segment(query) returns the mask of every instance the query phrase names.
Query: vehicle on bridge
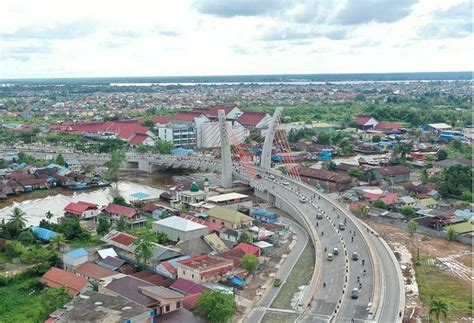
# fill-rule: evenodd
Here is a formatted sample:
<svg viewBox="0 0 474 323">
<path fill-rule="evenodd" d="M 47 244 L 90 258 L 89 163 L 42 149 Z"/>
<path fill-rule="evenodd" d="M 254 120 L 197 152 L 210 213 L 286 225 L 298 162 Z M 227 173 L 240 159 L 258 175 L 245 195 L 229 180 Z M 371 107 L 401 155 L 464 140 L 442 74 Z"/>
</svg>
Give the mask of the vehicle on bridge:
<svg viewBox="0 0 474 323">
<path fill-rule="evenodd" d="M 359 254 L 357 252 L 353 252 L 352 255 L 352 260 L 357 261 L 359 258 Z"/>
<path fill-rule="evenodd" d="M 298 200 L 302 203 L 306 203 L 307 202 L 307 198 L 303 196 L 304 197 L 302 197 Z"/>
<path fill-rule="evenodd" d="M 321 213 L 317 213 L 316 218 L 319 219 L 323 219 L 323 215 Z"/>
<path fill-rule="evenodd" d="M 338 248 L 334 248 L 333 251 L 333 255 L 338 255 L 339 253 Z"/>
<path fill-rule="evenodd" d="M 346 229 L 346 225 L 343 223 L 339 223 L 339 230 L 344 231 Z"/>
<path fill-rule="evenodd" d="M 351 292 L 351 298 L 354 299 L 358 299 L 359 297 L 359 290 L 357 288 L 353 288 Z"/>
<path fill-rule="evenodd" d="M 332 261 L 333 259 L 333 254 L 332 253 L 328 253 L 327 258 L 328 261 Z"/>
</svg>

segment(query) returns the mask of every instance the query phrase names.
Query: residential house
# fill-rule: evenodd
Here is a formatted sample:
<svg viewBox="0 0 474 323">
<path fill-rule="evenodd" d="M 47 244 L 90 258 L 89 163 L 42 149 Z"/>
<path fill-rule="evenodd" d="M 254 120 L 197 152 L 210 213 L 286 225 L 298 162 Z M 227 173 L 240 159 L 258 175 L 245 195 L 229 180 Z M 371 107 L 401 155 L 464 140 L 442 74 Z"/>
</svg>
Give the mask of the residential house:
<svg viewBox="0 0 474 323">
<path fill-rule="evenodd" d="M 156 265 L 156 272 L 164 276 L 172 279 L 176 279 L 177 277 L 177 262 L 183 260 L 188 259 L 191 257 L 187 255 L 184 256 L 178 257 L 170 260 L 161 262 L 157 267 Z"/>
<path fill-rule="evenodd" d="M 87 251 L 83 248 L 81 248 L 70 251 L 63 255 L 63 266 L 64 270 L 69 271 L 73 271 L 80 266 L 80 265 L 89 261 L 89 256 Z"/>
<path fill-rule="evenodd" d="M 235 230 L 224 228 L 223 229 L 220 233 L 220 238 L 225 241 L 227 241 L 233 244 L 238 242 L 239 236 L 240 236 L 240 232 Z"/>
<path fill-rule="evenodd" d="M 86 279 L 90 281 L 99 281 L 106 277 L 114 276 L 114 275 L 118 274 L 118 272 L 111 270 L 91 262 L 87 262 L 78 266 L 74 271 L 75 274 Z"/>
<path fill-rule="evenodd" d="M 237 211 L 218 206 L 217 206 L 207 211 L 207 213 L 211 222 L 220 224 L 229 229 L 237 229 L 246 228 L 251 226 L 254 219 L 246 215 Z"/>
<path fill-rule="evenodd" d="M 298 173 L 303 181 L 313 186 L 320 187 L 330 191 L 340 191 L 345 190 L 350 188 L 352 184 L 352 179 L 351 177 L 341 173 L 319 169 L 303 167 L 298 167 L 297 169 Z"/>
<path fill-rule="evenodd" d="M 250 215 L 254 218 L 259 221 L 270 223 L 278 223 L 279 221 L 279 217 L 276 213 L 268 211 L 268 210 L 257 208 L 251 208 L 250 211 Z"/>
<path fill-rule="evenodd" d="M 44 284 L 51 288 L 58 288 L 64 285 L 68 289 L 68 293 L 72 296 L 75 296 L 84 291 L 85 291 L 88 285 L 88 281 L 85 279 L 74 274 L 75 273 L 65 271 L 61 269 L 55 267 L 51 267 L 42 277 L 40 281 Z"/>
<path fill-rule="evenodd" d="M 209 291 L 207 287 L 191 281 L 179 278 L 169 287 L 170 289 L 180 293 L 186 297 L 183 300 L 183 307 L 189 310 L 193 310 L 196 307 L 199 296 L 203 293 Z"/>
<path fill-rule="evenodd" d="M 157 232 L 161 232 L 166 234 L 169 240 L 174 241 L 183 241 L 190 240 L 195 238 L 199 238 L 209 233 L 209 228 L 206 226 L 178 216 L 172 216 L 167 218 L 157 221 L 153 223 L 153 231 Z"/>
<path fill-rule="evenodd" d="M 415 199 L 409 196 L 403 196 L 399 198 L 398 203 L 401 207 L 415 207 L 416 201 Z"/>
<path fill-rule="evenodd" d="M 220 257 L 205 255 L 199 255 L 188 259 L 177 262 L 178 273 L 177 274 L 178 278 L 186 279 L 197 283 L 208 282 L 217 282 L 223 280 L 225 280 L 233 275 L 234 267 L 232 261 Z"/>
<path fill-rule="evenodd" d="M 375 129 L 378 123 L 378 122 L 376 119 L 369 115 L 359 115 L 357 116 L 356 117 L 356 122 L 358 126 L 361 130 L 371 130 Z"/>
<path fill-rule="evenodd" d="M 376 179 L 379 180 L 383 179 L 390 183 L 397 183 L 408 182 L 410 179 L 410 169 L 404 166 L 387 166 L 385 167 L 377 168 L 373 169 L 373 173 Z"/>
<path fill-rule="evenodd" d="M 111 221 L 117 221 L 121 217 L 126 217 L 130 219 L 132 227 L 135 226 L 142 226 L 146 224 L 146 219 L 138 212 L 133 208 L 120 205 L 113 203 L 109 203 L 103 210 L 102 208 L 102 213 L 110 217 Z"/>
<path fill-rule="evenodd" d="M 98 209 L 98 205 L 96 204 L 86 202 L 82 201 L 77 201 L 79 202 L 72 202 L 67 205 L 64 209 L 64 214 L 66 217 L 69 216 L 73 216 L 78 217 L 81 219 L 86 219 L 95 218 L 98 214 L 99 210 Z"/>
<path fill-rule="evenodd" d="M 260 255 L 269 257 L 270 256 L 273 254 L 274 246 L 274 245 L 266 241 L 258 241 L 253 243 L 253 245 L 260 249 Z"/>
<path fill-rule="evenodd" d="M 268 128 L 268 127 L 272 120 L 272 117 L 267 113 L 263 112 L 259 112 L 243 111 L 237 119 L 238 122 L 243 126 L 248 129 L 263 129 Z"/>
<path fill-rule="evenodd" d="M 245 253 L 249 253 L 254 255 L 258 257 L 260 257 L 260 249 L 256 246 L 252 244 L 249 244 L 241 242 L 236 247 L 235 245 L 234 249 L 240 249 L 244 251 Z"/>
</svg>

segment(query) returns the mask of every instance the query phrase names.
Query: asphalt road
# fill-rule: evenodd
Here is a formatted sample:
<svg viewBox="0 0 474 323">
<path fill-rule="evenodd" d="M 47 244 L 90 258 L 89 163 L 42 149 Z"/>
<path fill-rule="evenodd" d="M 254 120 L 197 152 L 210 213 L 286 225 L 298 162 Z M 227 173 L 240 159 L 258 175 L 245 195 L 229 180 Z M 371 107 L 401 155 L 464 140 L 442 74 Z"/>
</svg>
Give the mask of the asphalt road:
<svg viewBox="0 0 474 323">
<path fill-rule="evenodd" d="M 309 240 L 306 230 L 294 221 L 285 218 L 281 218 L 281 222 L 287 223 L 291 226 L 292 230 L 298 237 L 296 243 L 289 253 L 278 272 L 276 278 L 282 279 L 283 283 L 287 279 L 307 244 Z M 260 322 L 265 314 L 265 308 L 269 308 L 280 289 L 272 286 L 265 294 L 258 303 L 258 307 L 254 307 L 246 319 L 247 322 Z"/>
</svg>

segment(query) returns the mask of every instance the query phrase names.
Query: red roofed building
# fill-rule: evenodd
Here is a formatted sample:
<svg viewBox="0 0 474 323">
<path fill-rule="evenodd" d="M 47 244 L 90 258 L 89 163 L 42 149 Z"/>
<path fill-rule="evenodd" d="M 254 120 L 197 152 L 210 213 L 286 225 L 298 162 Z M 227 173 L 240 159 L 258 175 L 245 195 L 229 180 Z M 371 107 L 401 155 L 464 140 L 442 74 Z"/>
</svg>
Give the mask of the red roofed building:
<svg viewBox="0 0 474 323">
<path fill-rule="evenodd" d="M 260 248 L 259 248 L 256 246 L 241 242 L 233 249 L 240 249 L 244 251 L 246 253 L 250 253 L 258 257 L 260 257 Z"/>
<path fill-rule="evenodd" d="M 184 260 L 177 262 L 177 274 L 178 278 L 182 278 L 188 280 L 198 283 L 207 282 L 218 282 L 222 280 L 225 280 L 233 275 L 234 269 L 233 261 L 218 257 L 204 254 L 205 255 L 200 255 Z"/>
<path fill-rule="evenodd" d="M 183 218 L 200 224 L 207 226 L 209 229 L 209 233 L 216 232 L 220 232 L 223 226 L 217 223 L 213 223 L 209 221 L 204 220 L 194 216 L 185 214 L 181 214 L 181 218 L 182 216 Z"/>
<path fill-rule="evenodd" d="M 378 123 L 375 128 L 377 130 L 385 131 L 394 130 L 398 130 L 403 128 L 403 126 L 401 123 L 397 122 L 388 122 L 382 121 Z"/>
<path fill-rule="evenodd" d="M 185 297 L 182 302 L 185 309 L 191 310 L 195 308 L 197 304 L 197 301 L 200 295 L 205 292 L 210 290 L 206 287 L 201 285 L 184 279 L 177 279 L 169 288 L 182 294 L 186 296 Z"/>
<path fill-rule="evenodd" d="M 298 167 L 298 172 L 302 180 L 307 183 L 313 186 L 320 186 L 327 190 L 334 191 L 340 191 L 345 190 L 351 187 L 352 182 L 352 178 L 345 174 L 340 173 L 336 172 L 319 169 L 303 167 Z"/>
<path fill-rule="evenodd" d="M 250 129 L 254 129 L 256 128 L 260 129 L 267 128 L 272 119 L 272 118 L 268 113 L 262 112 L 256 112 L 244 111 L 237 119 L 238 122 L 246 128 Z"/>
<path fill-rule="evenodd" d="M 77 268 L 75 270 L 75 274 L 80 276 L 90 281 L 91 280 L 97 281 L 103 279 L 103 278 L 112 276 L 118 274 L 118 272 L 114 271 L 98 265 L 94 263 L 87 262 L 82 264 Z"/>
<path fill-rule="evenodd" d="M 369 115 L 358 115 L 360 116 L 356 116 L 356 122 L 360 129 L 365 130 L 375 129 L 378 123 L 378 122 L 376 119 Z"/>
<path fill-rule="evenodd" d="M 93 218 L 97 216 L 98 214 L 98 205 L 95 204 L 82 201 L 77 201 L 79 202 L 72 202 L 67 205 L 64 209 L 64 215 L 67 216 L 75 216 L 84 219 Z"/>
<path fill-rule="evenodd" d="M 117 221 L 121 217 L 126 217 L 130 219 L 132 226 L 137 225 L 141 225 L 146 223 L 146 219 L 143 218 L 140 213 L 139 213 L 133 208 L 128 207 L 113 203 L 109 203 L 103 210 L 102 208 L 102 213 L 110 217 L 111 221 Z"/>
<path fill-rule="evenodd" d="M 41 282 L 49 287 L 53 288 L 57 288 L 62 286 L 66 286 L 70 295 L 75 296 L 85 289 L 88 283 L 87 280 L 74 274 L 55 267 L 51 267 L 42 277 Z"/>
</svg>

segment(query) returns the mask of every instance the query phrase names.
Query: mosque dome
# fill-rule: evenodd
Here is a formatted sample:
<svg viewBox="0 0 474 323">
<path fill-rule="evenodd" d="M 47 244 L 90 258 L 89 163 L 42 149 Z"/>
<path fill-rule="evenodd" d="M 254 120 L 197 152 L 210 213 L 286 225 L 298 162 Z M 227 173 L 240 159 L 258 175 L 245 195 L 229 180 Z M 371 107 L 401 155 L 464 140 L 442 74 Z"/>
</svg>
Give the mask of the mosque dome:
<svg viewBox="0 0 474 323">
<path fill-rule="evenodd" d="M 189 190 L 191 191 L 189 192 L 198 192 L 200 190 L 199 185 L 195 182 L 194 181 L 191 185 Z"/>
</svg>

